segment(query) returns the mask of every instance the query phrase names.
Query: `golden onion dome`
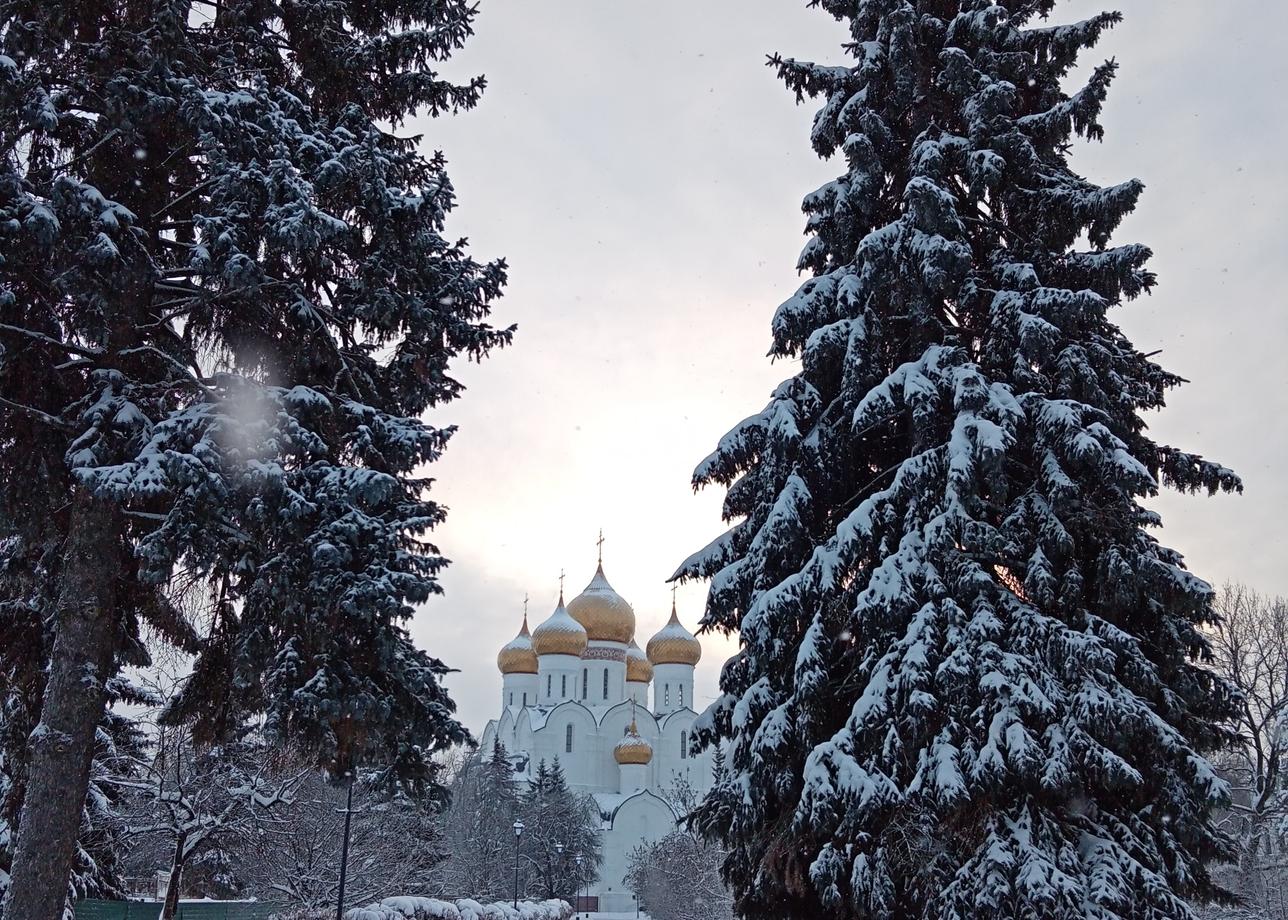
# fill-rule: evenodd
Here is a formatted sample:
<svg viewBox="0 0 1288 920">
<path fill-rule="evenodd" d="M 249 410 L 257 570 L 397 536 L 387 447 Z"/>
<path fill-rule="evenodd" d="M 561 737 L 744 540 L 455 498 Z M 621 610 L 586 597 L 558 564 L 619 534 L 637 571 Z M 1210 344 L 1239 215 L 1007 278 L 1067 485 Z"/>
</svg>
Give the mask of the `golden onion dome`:
<svg viewBox="0 0 1288 920">
<path fill-rule="evenodd" d="M 521 630 L 518 635 L 503 647 L 497 655 L 497 664 L 502 674 L 538 674 L 538 664 L 525 612 Z"/>
<path fill-rule="evenodd" d="M 653 667 L 644 651 L 636 643 L 633 638 L 626 652 L 626 681 L 631 682 L 640 682 L 647 683 L 652 680 L 653 672 Z"/>
<path fill-rule="evenodd" d="M 619 642 L 625 644 L 633 641 L 635 629 L 635 616 L 631 605 L 612 588 L 604 575 L 601 563 L 591 581 L 583 592 L 568 604 L 568 611 L 585 629 L 590 640 Z"/>
<path fill-rule="evenodd" d="M 673 602 L 670 619 L 647 643 L 647 657 L 654 666 L 665 664 L 682 664 L 694 666 L 700 661 L 702 650 L 699 641 L 679 621 L 674 601 Z"/>
<path fill-rule="evenodd" d="M 587 643 L 587 631 L 570 614 L 566 607 L 561 593 L 558 606 L 552 614 L 533 631 L 532 642 L 536 655 L 559 654 L 570 655 L 579 657 L 585 651 Z"/>
<path fill-rule="evenodd" d="M 613 752 L 614 758 L 619 765 L 632 764 L 645 765 L 651 762 L 653 750 L 648 741 L 639 735 L 636 724 L 633 719 L 625 735 L 615 746 Z"/>
</svg>

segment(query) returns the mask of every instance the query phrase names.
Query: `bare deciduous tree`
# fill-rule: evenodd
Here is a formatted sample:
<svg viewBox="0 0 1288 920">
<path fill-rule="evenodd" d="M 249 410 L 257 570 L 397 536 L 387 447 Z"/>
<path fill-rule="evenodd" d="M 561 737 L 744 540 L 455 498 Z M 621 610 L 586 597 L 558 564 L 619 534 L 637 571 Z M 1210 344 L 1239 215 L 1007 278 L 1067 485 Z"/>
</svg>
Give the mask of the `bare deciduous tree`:
<svg viewBox="0 0 1288 920">
<path fill-rule="evenodd" d="M 338 893 L 346 790 L 313 773 L 300 787 L 291 806 L 242 840 L 234 853 L 245 892 L 305 917 L 334 911 Z M 440 865 L 444 858 L 439 816 L 432 807 L 400 797 L 391 798 L 360 778 L 354 789 L 345 903 L 361 904 L 396 895 L 437 897 L 442 891 Z"/>
<path fill-rule="evenodd" d="M 187 726 L 161 726 L 157 729 L 155 750 L 151 757 L 134 756 L 113 765 L 115 777 L 105 781 L 127 793 L 119 818 L 122 839 L 135 846 L 159 845 L 168 850 L 169 881 L 160 920 L 171 920 L 176 913 L 185 870 L 194 860 L 225 852 L 238 841 L 250 838 L 272 822 L 275 813 L 291 806 L 296 789 L 310 771 L 281 775 L 274 771 L 261 746 L 244 740 L 207 748 L 196 746 Z"/>
<path fill-rule="evenodd" d="M 1236 909 L 1224 911 L 1223 915 L 1288 920 L 1288 680 L 1288 599 L 1261 595 L 1242 585 L 1228 584 L 1219 593 L 1218 606 L 1222 619 L 1211 635 L 1216 667 L 1242 694 L 1235 727 L 1237 743 L 1212 757 L 1219 772 L 1231 785 L 1232 803 L 1222 818 L 1222 825 L 1239 841 L 1239 863 L 1225 871 L 1225 882 L 1245 899 L 1252 914 Z"/>
<path fill-rule="evenodd" d="M 451 786 L 451 804 L 445 815 L 444 833 L 449 854 L 445 867 L 447 894 L 459 897 L 470 897 L 483 901 L 501 900 L 511 894 L 513 855 L 513 833 L 511 826 L 518 816 L 518 793 L 505 749 L 498 743 L 488 759 L 476 754 L 463 762 L 453 778 Z"/>
<path fill-rule="evenodd" d="M 726 851 L 716 843 L 704 840 L 682 820 L 680 828 L 656 842 L 639 847 L 631 854 L 627 882 L 653 920 L 733 920 L 733 896 L 719 874 Z M 679 777 L 661 794 L 682 818 L 692 813 L 703 797 L 686 778 Z M 723 769 L 723 758 L 717 757 L 717 772 Z"/>
<path fill-rule="evenodd" d="M 638 847 L 631 855 L 627 882 L 642 906 L 654 920 L 733 920 L 733 896 L 720 877 L 720 867 L 726 852 L 716 844 L 706 842 L 689 830 L 679 829 L 651 844 Z"/>
</svg>

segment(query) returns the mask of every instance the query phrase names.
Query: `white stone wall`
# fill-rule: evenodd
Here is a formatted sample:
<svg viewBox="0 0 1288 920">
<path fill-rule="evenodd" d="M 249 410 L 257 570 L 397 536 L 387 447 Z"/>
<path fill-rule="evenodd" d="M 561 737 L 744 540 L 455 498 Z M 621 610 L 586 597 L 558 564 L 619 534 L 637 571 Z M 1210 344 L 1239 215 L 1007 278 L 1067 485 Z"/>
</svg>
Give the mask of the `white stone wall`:
<svg viewBox="0 0 1288 920">
<path fill-rule="evenodd" d="M 633 701 L 642 709 L 649 709 L 649 704 L 648 694 L 650 683 L 642 681 L 627 681 L 626 686 L 626 700 Z"/>
<path fill-rule="evenodd" d="M 628 763 L 620 765 L 619 770 L 620 779 L 619 788 L 621 794 L 628 795 L 648 788 L 649 782 L 649 764 L 638 764 Z"/>
<path fill-rule="evenodd" d="M 663 715 L 686 708 L 693 709 L 694 666 L 679 664 L 659 664 L 654 667 L 653 690 L 653 708 L 656 713 Z"/>
<path fill-rule="evenodd" d="M 576 697 L 589 706 L 596 707 L 610 705 L 626 699 L 626 644 L 599 640 L 591 640 L 579 664 L 584 673 L 585 696 Z"/>
<path fill-rule="evenodd" d="M 532 674 L 520 674 L 516 673 L 503 675 L 502 692 L 502 709 L 513 707 L 523 707 L 536 704 L 538 700 L 538 675 Z"/>
<path fill-rule="evenodd" d="M 580 691 L 581 667 L 581 659 L 576 656 L 559 654 L 547 654 L 539 657 L 537 682 L 541 705 L 553 705 L 567 700 L 576 699 Z"/>
<path fill-rule="evenodd" d="M 668 793 L 682 777 L 696 794 L 704 794 L 712 784 L 713 755 L 709 750 L 695 756 L 690 752 L 691 732 L 697 714 L 689 709 L 675 711 L 660 719 L 659 738 L 654 750 L 654 788 Z"/>
<path fill-rule="evenodd" d="M 676 817 L 667 804 L 655 795 L 646 792 L 627 799 L 616 811 L 602 838 L 604 857 L 598 882 L 591 886 L 591 895 L 599 897 L 599 910 L 609 912 L 626 912 L 635 910 L 634 898 L 625 880 L 629 865 L 629 854 L 642 844 L 655 842 L 670 833 L 676 827 Z"/>
</svg>

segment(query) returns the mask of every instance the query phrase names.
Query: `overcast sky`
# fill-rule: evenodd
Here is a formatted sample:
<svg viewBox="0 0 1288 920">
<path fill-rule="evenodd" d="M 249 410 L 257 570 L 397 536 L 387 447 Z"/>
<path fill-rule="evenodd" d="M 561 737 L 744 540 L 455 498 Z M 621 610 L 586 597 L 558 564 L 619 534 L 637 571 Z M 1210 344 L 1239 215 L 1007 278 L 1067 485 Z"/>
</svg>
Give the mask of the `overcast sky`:
<svg viewBox="0 0 1288 920">
<path fill-rule="evenodd" d="M 569 598 L 594 574 L 596 531 L 604 528 L 607 577 L 636 609 L 640 645 L 666 620 L 670 596 L 665 580 L 684 557 L 721 531 L 718 493 L 692 494 L 689 473 L 731 425 L 764 406 L 771 388 L 793 368 L 766 360 L 772 311 L 799 285 L 793 266 L 803 241 L 800 199 L 841 170 L 816 159 L 807 142 L 813 105 L 798 106 L 763 64 L 767 52 L 843 64 L 841 27 L 800 0 L 482 0 L 476 38 L 450 65 L 452 75 L 486 74 L 490 85 L 478 109 L 421 125 L 427 146 L 445 151 L 461 202 L 448 231 L 469 238 L 477 257 L 507 257 L 512 278 L 495 319 L 520 326 L 513 348 L 459 372 L 470 391 L 433 420 L 461 426 L 444 460 L 435 467 L 436 496 L 452 510 L 435 541 L 454 563 L 442 581 L 447 594 L 428 603 L 412 625 L 417 641 L 462 671 L 448 680 L 466 722 L 476 733 L 499 706 L 495 651 L 518 630 L 525 591 L 531 594 L 534 627 L 554 606 L 560 569 L 568 571 Z M 1191 381 L 1150 424 L 1157 439 L 1222 460 L 1245 477 L 1243 497 L 1161 497 L 1165 541 L 1185 552 L 1194 571 L 1211 581 L 1241 580 L 1267 592 L 1288 594 L 1288 546 L 1281 517 L 1288 504 L 1288 381 L 1284 300 L 1288 63 L 1282 49 L 1288 10 L 1281 0 L 1121 0 L 1126 19 L 1088 59 L 1118 58 L 1122 66 L 1105 112 L 1106 141 L 1077 148 L 1073 165 L 1098 182 L 1143 178 L 1148 192 L 1117 238 L 1150 244 L 1161 283 L 1153 296 L 1122 308 L 1117 318 L 1136 344 Z M 699 704 L 714 695 L 718 668 L 731 645 L 707 636 L 696 689 Z M 702 608 L 702 586 L 679 589 L 680 617 L 692 628 Z M 1102 5 L 1072 0 L 1058 5 L 1060 20 L 1084 18 Z"/>
</svg>

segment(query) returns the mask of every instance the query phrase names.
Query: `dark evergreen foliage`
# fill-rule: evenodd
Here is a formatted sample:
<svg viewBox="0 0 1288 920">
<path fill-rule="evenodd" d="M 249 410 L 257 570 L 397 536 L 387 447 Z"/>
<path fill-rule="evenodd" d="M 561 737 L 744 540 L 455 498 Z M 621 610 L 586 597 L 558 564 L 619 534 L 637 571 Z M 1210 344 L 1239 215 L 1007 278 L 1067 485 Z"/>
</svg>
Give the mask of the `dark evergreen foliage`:
<svg viewBox="0 0 1288 920">
<path fill-rule="evenodd" d="M 402 623 L 433 592 L 444 558 L 424 536 L 442 517 L 425 472 L 452 434 L 420 418 L 461 393 L 449 365 L 456 358 L 479 359 L 512 337 L 485 320 L 505 280 L 504 262 L 479 263 L 444 233 L 455 198 L 441 155 L 421 155 L 418 138 L 396 133 L 411 115 L 469 109 L 483 88 L 482 78 L 455 84 L 435 71 L 469 35 L 476 7 L 462 0 L 220 0 L 82 0 L 65 4 L 20 0 L 0 6 L 0 527 L 5 641 L 20 630 L 28 656 L 6 675 L 6 691 L 50 668 L 41 719 L 58 721 L 25 755 L 60 765 L 59 783 L 83 784 L 88 712 L 103 711 L 106 684 L 74 677 L 145 662 L 142 628 L 197 653 L 194 676 L 169 713 L 214 740 L 258 713 L 274 737 L 289 737 L 340 772 L 367 755 L 388 765 L 399 784 L 422 792 L 435 782 L 430 754 L 466 738 L 440 682 L 447 666 L 412 644 Z M 171 600 L 176 582 L 201 586 L 203 601 L 194 615 Z M 67 738 L 70 754 L 40 747 L 52 737 Z M 26 621 L 43 618 L 46 641 Z M 85 697 L 68 704 L 68 685 Z"/>
<path fill-rule="evenodd" d="M 1228 793 L 1200 752 L 1222 744 L 1229 689 L 1196 661 L 1209 653 L 1200 627 L 1211 619 L 1213 591 L 1150 533 L 1161 521 L 1141 503 L 1164 485 L 1189 491 L 1239 490 L 1239 479 L 1221 466 L 1151 440 L 1143 419 L 1180 380 L 1137 351 L 1113 322 L 1110 310 L 1155 287 L 1145 246 L 1110 242 L 1144 188 L 1138 180 L 1103 188 L 1075 174 L 1067 158 L 1074 135 L 1094 140 L 1115 63 L 1100 64 L 1071 96 L 1060 87 L 1079 55 L 1120 18 L 1111 12 L 1071 25 L 1047 25 L 1055 0 L 814 0 L 850 30 L 845 67 L 772 59 L 789 90 L 823 100 L 811 136 L 817 154 L 842 161 L 844 173 L 804 199 L 809 239 L 798 264 L 810 277 L 774 316 L 772 354 L 801 361 L 764 410 L 737 425 L 695 472 L 694 486 L 725 485 L 728 532 L 685 562 L 678 576 L 711 578 L 704 628 L 738 633 L 743 648 L 723 669 L 721 697 L 698 723 L 700 741 L 725 745 L 728 769 L 696 814 L 699 827 L 731 847 L 725 870 L 742 917 L 1019 918 L 1188 918 L 1184 897 L 1217 895 L 1204 863 L 1229 851 L 1209 815 Z"/>
</svg>

